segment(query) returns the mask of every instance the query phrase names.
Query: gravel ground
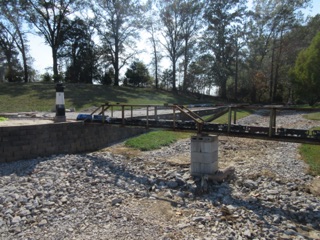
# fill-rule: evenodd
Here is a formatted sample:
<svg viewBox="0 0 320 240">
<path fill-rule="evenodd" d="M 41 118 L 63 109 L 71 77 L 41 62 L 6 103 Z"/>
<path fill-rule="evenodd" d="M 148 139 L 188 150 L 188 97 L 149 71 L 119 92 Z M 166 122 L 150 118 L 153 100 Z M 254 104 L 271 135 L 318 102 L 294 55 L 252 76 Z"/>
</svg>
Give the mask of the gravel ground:
<svg viewBox="0 0 320 240">
<path fill-rule="evenodd" d="M 191 177 L 189 173 L 190 153 L 190 140 L 183 140 L 159 150 L 144 152 L 128 149 L 121 143 L 97 152 L 71 155 L 60 155 L 10 163 L 0 164 L 0 239 L 159 239 L 320 239 L 320 197 L 311 191 L 311 184 L 316 178 L 307 174 L 308 166 L 301 160 L 297 148 L 300 144 L 227 137 L 219 136 L 219 168 L 234 166 L 236 170 L 235 177 L 222 183 L 210 182 L 206 191 L 199 187 L 201 179 Z M 301 127 L 319 125 L 319 122 L 305 120 L 296 113 L 289 118 L 285 115 L 278 117 L 278 123 L 289 127 Z M 268 118 L 258 113 L 239 121 L 240 125 L 252 123 L 259 125 L 268 122 Z"/>
</svg>

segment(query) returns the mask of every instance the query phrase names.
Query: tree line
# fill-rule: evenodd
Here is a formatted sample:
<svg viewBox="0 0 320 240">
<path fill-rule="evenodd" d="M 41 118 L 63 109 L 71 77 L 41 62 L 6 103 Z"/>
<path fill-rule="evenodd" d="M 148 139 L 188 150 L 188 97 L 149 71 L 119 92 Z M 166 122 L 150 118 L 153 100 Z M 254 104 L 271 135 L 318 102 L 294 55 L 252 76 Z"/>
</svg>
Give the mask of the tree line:
<svg viewBox="0 0 320 240">
<path fill-rule="evenodd" d="M 249 8 L 246 0 L 170 0 L 166 1 L 114 0 L 0 0 L 0 81 L 17 82 L 34 82 L 35 75 L 29 50 L 28 34 L 33 33 L 42 37 L 51 49 L 52 57 L 52 75 L 48 73 L 41 77 L 43 81 L 79 83 L 88 83 L 99 82 L 103 84 L 118 86 L 124 84 L 135 86 L 152 86 L 169 90 L 204 94 L 215 86 L 218 87 L 220 97 L 237 101 L 264 102 L 276 102 L 307 101 L 312 104 L 320 100 L 319 84 L 320 80 L 312 63 L 319 65 L 320 60 L 317 46 L 308 51 L 304 49 L 316 46 L 316 36 L 320 29 L 320 14 L 306 19 L 302 11 L 310 7 L 311 0 L 254 0 Z M 147 41 L 150 51 L 145 53 L 150 55 L 151 62 L 146 63 L 142 60 L 137 45 L 142 39 Z M 304 60 L 311 54 L 315 55 L 309 65 Z M 309 87 L 307 93 L 300 90 L 306 83 Z M 163 67 L 164 62 L 170 62 L 168 69 Z M 312 72 L 305 74 L 307 68 Z"/>
</svg>

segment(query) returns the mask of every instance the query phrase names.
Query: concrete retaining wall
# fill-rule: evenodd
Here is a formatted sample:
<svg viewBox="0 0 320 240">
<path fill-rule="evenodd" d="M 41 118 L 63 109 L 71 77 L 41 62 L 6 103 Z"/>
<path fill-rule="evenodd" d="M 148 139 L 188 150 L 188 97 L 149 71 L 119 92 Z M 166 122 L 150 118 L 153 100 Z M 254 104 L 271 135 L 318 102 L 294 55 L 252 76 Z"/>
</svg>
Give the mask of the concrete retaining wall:
<svg viewBox="0 0 320 240">
<path fill-rule="evenodd" d="M 130 137 L 144 133 L 148 130 L 144 128 L 134 127 L 135 128 L 128 127 L 112 126 L 104 124 L 85 124 L 82 122 L 73 122 L 71 123 L 61 123 L 37 125 L 6 127 L 0 127 L 0 162 L 5 162 L 49 156 L 55 154 L 68 154 L 92 151 L 97 150 Z"/>
</svg>

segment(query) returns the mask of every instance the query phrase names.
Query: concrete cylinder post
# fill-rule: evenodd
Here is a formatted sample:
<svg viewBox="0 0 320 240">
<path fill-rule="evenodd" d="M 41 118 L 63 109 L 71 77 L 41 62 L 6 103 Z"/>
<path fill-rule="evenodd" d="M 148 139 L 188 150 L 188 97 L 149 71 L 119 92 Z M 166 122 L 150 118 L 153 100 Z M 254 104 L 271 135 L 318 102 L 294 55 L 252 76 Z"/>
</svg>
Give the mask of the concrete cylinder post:
<svg viewBox="0 0 320 240">
<path fill-rule="evenodd" d="M 203 135 L 199 134 L 199 135 L 191 137 L 191 169 L 190 167 L 191 175 L 193 176 L 214 175 L 218 170 L 218 136 L 208 135 Z"/>
<path fill-rule="evenodd" d="M 57 122 L 64 122 L 66 121 L 65 110 L 64 90 L 64 88 L 63 84 L 59 83 L 57 84 L 56 85 L 56 115 L 54 121 Z"/>
</svg>

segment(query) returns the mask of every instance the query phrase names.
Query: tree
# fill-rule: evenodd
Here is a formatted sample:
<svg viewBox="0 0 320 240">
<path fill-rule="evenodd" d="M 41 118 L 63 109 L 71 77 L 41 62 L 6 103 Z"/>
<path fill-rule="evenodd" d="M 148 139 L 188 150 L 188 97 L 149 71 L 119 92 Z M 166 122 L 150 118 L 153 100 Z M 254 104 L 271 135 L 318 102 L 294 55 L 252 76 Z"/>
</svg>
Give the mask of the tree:
<svg viewBox="0 0 320 240">
<path fill-rule="evenodd" d="M 7 30 L 7 29 L 0 24 L 0 49 L 5 60 L 4 65 L 3 63 L 4 74 L 5 80 L 6 78 L 8 82 L 14 82 L 21 81 L 21 67 L 18 58 L 18 52 L 15 45 L 15 35 L 12 36 Z"/>
<path fill-rule="evenodd" d="M 134 86 L 139 86 L 144 85 L 150 82 L 151 80 L 148 70 L 144 63 L 139 61 L 134 61 L 127 70 L 125 74 L 125 75 L 129 81 L 129 84 L 131 84 Z"/>
<path fill-rule="evenodd" d="M 16 47 L 21 54 L 23 64 L 24 76 L 24 82 L 29 82 L 29 72 L 28 59 L 27 55 L 28 51 L 27 40 L 22 26 L 24 21 L 23 20 L 23 15 L 20 7 L 17 1 L 10 0 L 10 1 L 6 0 L 2 0 L 0 9 L 1 15 L 1 19 L 0 17 L 1 22 L 0 24 L 2 29 L 6 31 L 12 38 Z"/>
<path fill-rule="evenodd" d="M 64 58 L 68 61 L 66 75 L 66 82 L 73 82 L 92 83 L 94 79 L 98 78 L 97 62 L 99 58 L 99 54 L 96 46 L 92 39 L 93 35 L 92 22 L 89 20 L 86 21 L 77 17 L 69 23 L 68 30 L 65 37 L 66 39 L 59 55 Z"/>
<path fill-rule="evenodd" d="M 65 41 L 66 33 L 68 29 L 68 18 L 77 11 L 81 1 L 77 0 L 24 0 L 23 3 L 23 8 L 26 13 L 26 20 L 33 25 L 36 29 L 38 34 L 44 37 L 47 43 L 51 48 L 52 52 L 53 66 L 53 70 L 54 82 L 59 82 L 60 79 L 58 69 L 58 55 L 59 51 L 62 47 Z"/>
<path fill-rule="evenodd" d="M 301 21 L 302 23 L 302 14 L 299 10 L 307 6 L 310 2 L 310 0 L 286 0 L 282 1 L 274 0 L 254 0 L 254 12 L 251 13 L 252 20 L 250 23 L 250 42 L 249 40 L 250 57 L 251 79 L 254 79 L 256 75 L 265 74 L 268 78 L 261 78 L 268 81 L 268 89 L 269 93 L 267 99 L 272 102 L 282 97 L 283 93 L 280 90 L 282 85 L 288 80 L 286 66 L 285 62 L 286 60 L 284 52 L 289 50 L 284 43 L 286 39 L 284 38 L 286 34 L 296 28 Z M 252 92 L 256 92 L 256 88 Z"/>
<path fill-rule="evenodd" d="M 159 21 L 160 21 L 157 10 L 155 9 L 152 1 L 149 1 L 147 5 L 149 9 L 148 12 L 149 13 L 148 18 L 146 22 L 146 26 L 145 28 L 147 32 L 148 32 L 150 36 L 148 40 L 149 40 L 152 46 L 152 61 L 151 63 L 154 69 L 155 86 L 157 90 L 159 86 L 159 64 L 161 60 L 163 57 L 160 51 L 160 43 L 158 35 L 159 34 L 160 26 Z"/>
<path fill-rule="evenodd" d="M 191 63 L 188 69 L 187 80 L 188 83 L 187 88 L 189 92 L 196 93 L 205 93 L 207 89 L 209 91 L 214 84 L 214 80 L 211 72 L 212 68 L 211 64 L 213 59 L 211 54 L 205 54 L 199 56 L 193 61 Z"/>
<path fill-rule="evenodd" d="M 100 36 L 106 58 L 113 66 L 115 72 L 114 85 L 119 87 L 119 79 L 120 71 L 137 52 L 134 41 L 138 38 L 138 31 L 142 26 L 142 13 L 144 9 L 138 0 L 97 0 L 92 5 L 92 9 L 95 15 L 98 25 L 97 29 Z"/>
<path fill-rule="evenodd" d="M 184 42 L 183 49 L 183 58 L 184 56 L 183 65 L 183 83 L 182 87 L 183 91 L 187 91 L 188 81 L 187 75 L 188 73 L 188 67 L 192 58 L 194 54 L 192 50 L 193 50 L 197 42 L 197 37 L 199 33 L 201 26 L 201 18 L 203 5 L 200 1 L 196 0 L 188 0 L 183 2 L 181 6 L 181 12 L 183 25 L 182 32 L 182 37 Z"/>
<path fill-rule="evenodd" d="M 168 57 L 171 62 L 172 66 L 172 90 L 175 91 L 177 90 L 176 85 L 176 80 L 177 64 L 178 60 L 183 54 L 183 46 L 184 42 L 183 35 L 183 30 L 184 20 L 181 14 L 181 6 L 184 0 L 172 0 L 170 1 L 161 1 L 160 6 L 160 18 L 163 26 L 162 35 L 165 42 L 161 44 L 163 45 L 168 54 Z"/>
<path fill-rule="evenodd" d="M 307 49 L 301 51 L 298 56 L 294 67 L 291 71 L 291 73 L 294 78 L 295 89 L 298 96 L 302 99 L 306 100 L 310 106 L 314 105 L 316 102 L 320 100 L 320 67 L 319 69 L 320 61 L 320 32 L 318 32 Z"/>
<path fill-rule="evenodd" d="M 113 84 L 114 78 L 114 70 L 111 66 L 108 70 L 108 71 L 105 72 L 101 80 L 99 81 L 104 85 L 108 85 L 108 86 Z"/>
<path fill-rule="evenodd" d="M 206 9 L 205 10 L 204 18 L 207 22 L 208 25 L 205 33 L 203 37 L 202 46 L 203 51 L 212 55 L 213 59 L 211 72 L 215 80 L 215 84 L 219 87 L 221 97 L 226 99 L 227 91 L 227 81 L 229 77 L 233 75 L 233 63 L 235 60 L 235 44 L 234 39 L 236 39 L 236 32 L 234 27 L 236 24 L 240 24 L 245 10 L 245 2 L 241 0 L 220 0 L 216 1 L 212 0 L 208 0 Z"/>
<path fill-rule="evenodd" d="M 171 69 L 167 69 L 165 70 L 164 70 L 160 77 L 160 87 L 163 89 L 169 90 L 170 86 L 174 85 L 172 84 L 173 80 L 173 74 Z"/>
</svg>

